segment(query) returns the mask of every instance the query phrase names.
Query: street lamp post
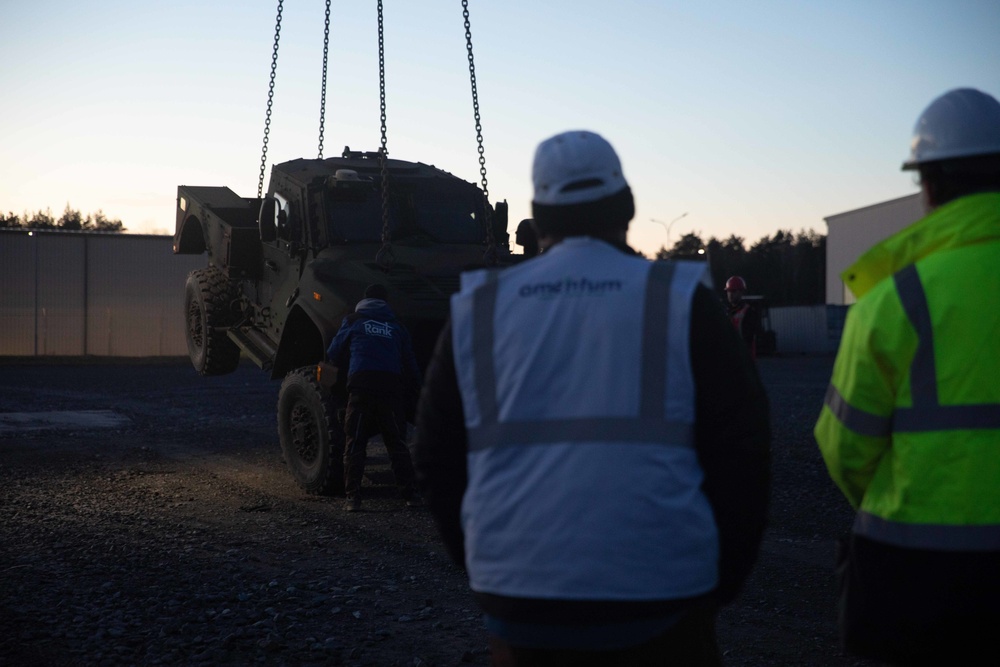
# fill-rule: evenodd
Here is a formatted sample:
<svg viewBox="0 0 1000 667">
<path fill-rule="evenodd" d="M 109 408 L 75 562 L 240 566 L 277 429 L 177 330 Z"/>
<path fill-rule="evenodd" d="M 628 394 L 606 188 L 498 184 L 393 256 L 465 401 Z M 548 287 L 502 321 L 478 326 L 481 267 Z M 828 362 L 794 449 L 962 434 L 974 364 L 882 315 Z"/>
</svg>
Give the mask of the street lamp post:
<svg viewBox="0 0 1000 667">
<path fill-rule="evenodd" d="M 667 245 L 669 250 L 670 238 L 670 231 L 673 224 L 679 220 L 687 216 L 689 212 L 685 212 L 675 218 L 668 223 L 661 221 L 656 219 L 650 218 L 650 221 L 664 226 L 666 230 L 667 238 Z"/>
</svg>

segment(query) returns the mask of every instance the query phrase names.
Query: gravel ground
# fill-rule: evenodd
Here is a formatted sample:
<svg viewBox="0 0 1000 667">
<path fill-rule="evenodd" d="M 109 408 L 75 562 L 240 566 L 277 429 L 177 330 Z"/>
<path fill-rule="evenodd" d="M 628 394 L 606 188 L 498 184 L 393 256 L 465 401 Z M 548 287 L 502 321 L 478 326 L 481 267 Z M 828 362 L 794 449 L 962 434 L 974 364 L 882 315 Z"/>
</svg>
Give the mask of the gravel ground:
<svg viewBox="0 0 1000 667">
<path fill-rule="evenodd" d="M 247 363 L 230 376 L 200 379 L 185 361 L 60 363 L 7 360 L 0 364 L 0 653 L 0 665 L 375 665 L 380 666 L 487 665 L 486 637 L 462 573 L 448 562 L 426 511 L 407 509 L 395 495 L 384 451 L 372 447 L 363 513 L 345 514 L 341 499 L 302 495 L 284 469 L 277 441 L 275 411 L 278 384 Z M 829 358 L 773 358 L 760 360 L 761 372 L 771 396 L 774 426 L 774 494 L 771 522 L 757 567 L 742 597 L 720 614 L 719 637 L 727 665 L 869 665 L 841 654 L 836 638 L 833 540 L 849 528 L 852 512 L 827 477 L 811 435 L 832 365 Z M 27 421 L 23 413 L 86 411 L 84 425 Z"/>
</svg>

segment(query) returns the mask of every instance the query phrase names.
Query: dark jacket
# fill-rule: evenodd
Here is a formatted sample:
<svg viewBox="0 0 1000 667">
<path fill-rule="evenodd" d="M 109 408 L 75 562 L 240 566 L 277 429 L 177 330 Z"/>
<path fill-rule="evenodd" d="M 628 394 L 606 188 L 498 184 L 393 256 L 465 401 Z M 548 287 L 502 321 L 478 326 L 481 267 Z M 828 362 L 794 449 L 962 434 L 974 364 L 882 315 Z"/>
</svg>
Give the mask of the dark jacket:
<svg viewBox="0 0 1000 667">
<path fill-rule="evenodd" d="M 770 471 L 769 447 L 770 439 L 769 410 L 766 396 L 753 364 L 709 289 L 698 287 L 692 304 L 691 354 L 696 390 L 696 447 L 705 476 L 703 488 L 713 508 L 720 536 L 719 584 L 713 596 L 720 603 L 730 602 L 737 594 L 755 562 L 766 519 L 769 497 Z M 414 460 L 419 482 L 449 553 L 458 565 L 464 565 L 464 539 L 460 519 L 461 504 L 467 484 L 466 460 L 468 443 L 452 348 L 450 323 L 443 331 L 430 364 L 418 410 Z M 660 605 L 643 602 L 569 601 L 499 599 L 495 596 L 477 595 L 477 600 L 487 613 L 517 620 L 542 620 L 555 623 L 600 622 L 661 613 L 679 601 L 667 601 Z"/>
<path fill-rule="evenodd" d="M 762 329 L 761 316 L 757 308 L 748 303 L 744 302 L 737 306 L 727 305 L 727 312 L 735 327 L 738 323 L 738 331 L 745 343 L 753 349 L 760 334 Z"/>
<path fill-rule="evenodd" d="M 363 389 L 387 391 L 413 390 L 420 386 L 420 373 L 409 332 L 397 319 L 390 307 L 383 300 L 369 298 L 359 302 L 354 313 L 345 317 L 340 328 L 327 349 L 327 360 L 342 369 L 347 368 L 347 389 Z"/>
</svg>

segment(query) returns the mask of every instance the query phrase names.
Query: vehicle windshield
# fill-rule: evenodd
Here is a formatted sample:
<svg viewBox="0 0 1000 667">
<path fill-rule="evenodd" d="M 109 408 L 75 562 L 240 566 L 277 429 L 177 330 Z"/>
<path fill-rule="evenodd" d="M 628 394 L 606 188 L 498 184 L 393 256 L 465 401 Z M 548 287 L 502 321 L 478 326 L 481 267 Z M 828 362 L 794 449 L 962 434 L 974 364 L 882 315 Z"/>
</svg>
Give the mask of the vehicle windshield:
<svg viewBox="0 0 1000 667">
<path fill-rule="evenodd" d="M 479 244 L 485 238 L 483 206 L 480 190 L 463 182 L 445 184 L 424 182 L 390 183 L 389 223 L 392 240 L 399 243 L 429 241 L 443 243 Z M 331 242 L 380 242 L 383 224 L 381 195 L 375 188 L 364 188 L 342 193 L 334 192 L 327 199 L 327 224 Z"/>
</svg>

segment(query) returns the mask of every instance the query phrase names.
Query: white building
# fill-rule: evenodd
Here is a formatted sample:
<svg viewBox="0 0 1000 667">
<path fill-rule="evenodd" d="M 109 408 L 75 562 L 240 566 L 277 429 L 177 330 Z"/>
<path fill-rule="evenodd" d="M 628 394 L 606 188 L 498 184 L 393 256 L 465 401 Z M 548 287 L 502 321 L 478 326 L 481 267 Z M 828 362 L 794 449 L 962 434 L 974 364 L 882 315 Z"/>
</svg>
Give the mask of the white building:
<svg viewBox="0 0 1000 667">
<path fill-rule="evenodd" d="M 872 246 L 918 220 L 924 216 L 920 193 L 910 195 L 833 215 L 825 218 L 828 227 L 826 245 L 826 305 L 773 308 L 770 314 L 770 324 L 776 335 L 776 346 L 778 354 L 826 354 L 835 352 L 838 346 L 848 306 L 857 300 L 840 279 L 841 274 Z"/>
<path fill-rule="evenodd" d="M 825 218 L 828 229 L 826 244 L 826 304 L 849 305 L 856 300 L 853 294 L 845 287 L 840 275 L 872 246 L 925 216 L 919 192 L 910 195 L 831 216 Z"/>
</svg>

